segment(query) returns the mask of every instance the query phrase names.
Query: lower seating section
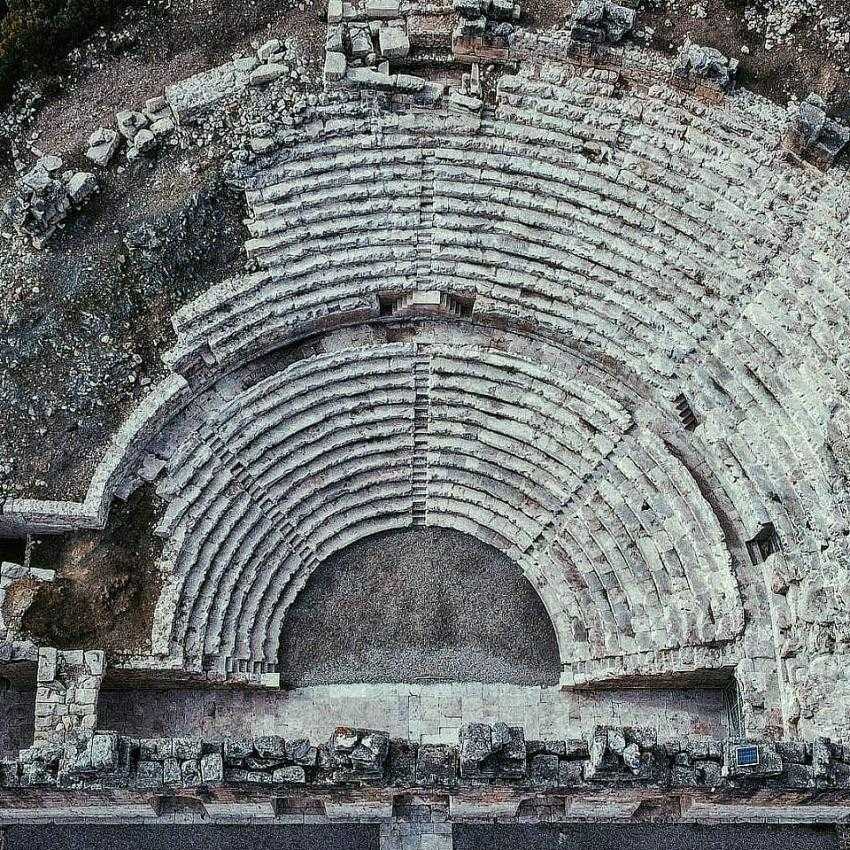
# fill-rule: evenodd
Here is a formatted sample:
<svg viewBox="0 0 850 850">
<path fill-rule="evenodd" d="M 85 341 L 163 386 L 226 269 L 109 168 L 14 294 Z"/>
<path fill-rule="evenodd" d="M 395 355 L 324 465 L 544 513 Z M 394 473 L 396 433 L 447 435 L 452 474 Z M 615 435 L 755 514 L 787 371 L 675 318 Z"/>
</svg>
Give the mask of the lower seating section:
<svg viewBox="0 0 850 850">
<path fill-rule="evenodd" d="M 721 528 L 686 469 L 669 452 L 660 439 L 643 430 L 624 437 L 601 470 L 559 518 L 557 528 L 540 560 L 543 568 L 562 575 L 569 589 L 564 596 L 573 603 L 569 613 L 579 618 L 585 647 L 575 655 L 596 658 L 732 641 L 743 631 L 743 612 Z"/>
<path fill-rule="evenodd" d="M 584 378 L 577 361 L 549 365 L 504 351 L 469 346 L 384 344 L 315 355 L 294 363 L 233 398 L 175 451 L 159 493 L 169 502 L 159 530 L 169 540 L 163 560 L 166 583 L 156 615 L 154 650 L 192 669 L 225 675 L 274 673 L 286 613 L 317 564 L 363 536 L 418 523 L 459 529 L 503 550 L 522 566 L 550 612 L 565 662 L 732 640 L 740 630 L 740 607 L 718 524 L 687 474 L 658 439 L 639 429 L 623 406 Z"/>
<path fill-rule="evenodd" d="M 159 531 L 170 539 L 164 566 L 170 575 L 157 612 L 157 630 L 162 638 L 155 651 L 184 655 L 187 661 L 223 670 L 242 661 L 274 670 L 282 612 L 306 580 L 317 559 L 365 534 L 407 523 L 412 509 L 411 488 L 413 393 L 411 346 L 390 346 L 380 349 L 325 355 L 302 361 L 261 382 L 226 405 L 198 435 L 185 443 L 171 460 L 168 478 L 158 492 L 171 501 Z M 249 672 L 266 671 L 255 666 Z"/>
<path fill-rule="evenodd" d="M 496 528 L 500 546 L 515 557 L 532 546 L 538 535 L 619 441 L 632 420 L 622 408 L 576 378 L 493 352 L 435 349 L 431 361 L 428 521 L 454 527 L 472 522 L 484 528 Z"/>
</svg>

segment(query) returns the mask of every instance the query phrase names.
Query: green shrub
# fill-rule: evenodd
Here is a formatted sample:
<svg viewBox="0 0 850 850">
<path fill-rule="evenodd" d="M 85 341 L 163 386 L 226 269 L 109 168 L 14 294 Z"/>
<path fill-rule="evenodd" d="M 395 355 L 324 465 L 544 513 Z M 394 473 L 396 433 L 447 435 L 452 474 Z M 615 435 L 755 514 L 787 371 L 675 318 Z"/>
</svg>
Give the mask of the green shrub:
<svg viewBox="0 0 850 850">
<path fill-rule="evenodd" d="M 0 101 L 7 100 L 16 81 L 32 71 L 57 67 L 72 48 L 79 45 L 98 27 L 113 20 L 123 0 L 5 0 L 8 12 L 0 20 Z"/>
</svg>

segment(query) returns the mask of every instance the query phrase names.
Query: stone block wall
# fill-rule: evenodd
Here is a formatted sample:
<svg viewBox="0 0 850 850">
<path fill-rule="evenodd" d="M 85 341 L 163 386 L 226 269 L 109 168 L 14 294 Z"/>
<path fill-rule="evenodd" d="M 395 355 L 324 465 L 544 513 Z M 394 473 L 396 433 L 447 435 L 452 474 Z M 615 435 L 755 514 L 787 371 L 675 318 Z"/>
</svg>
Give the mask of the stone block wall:
<svg viewBox="0 0 850 850">
<path fill-rule="evenodd" d="M 39 651 L 35 716 L 35 744 L 63 745 L 90 738 L 97 724 L 97 702 L 105 671 L 105 660 L 103 651 L 62 651 L 52 648 L 43 648 Z"/>
<path fill-rule="evenodd" d="M 12 663 L 24 661 L 36 661 L 37 649 L 21 632 L 19 619 L 28 600 L 33 595 L 39 583 L 53 581 L 54 571 L 32 568 L 9 562 L 5 562 L 0 565 L 0 663 Z"/>
<path fill-rule="evenodd" d="M 459 730 L 460 745 L 417 744 L 374 730 L 339 727 L 325 744 L 314 745 L 307 739 L 289 740 L 277 736 L 221 741 L 179 738 L 135 739 L 107 732 L 59 739 L 65 730 L 58 728 L 56 737 L 22 752 L 20 760 L 0 763 L 0 790 L 50 787 L 68 790 L 127 789 L 142 792 L 224 787 L 261 790 L 354 788 L 447 789 L 454 792 L 491 786 L 533 793 L 581 789 L 582 793 L 622 788 L 679 789 L 747 796 L 764 789 L 778 793 L 797 791 L 844 794 L 850 789 L 850 748 L 821 737 L 811 742 L 778 742 L 694 737 L 659 743 L 654 731 L 635 727 L 600 726 L 585 740 L 526 741 L 523 729 L 500 724 L 472 724 Z"/>
</svg>

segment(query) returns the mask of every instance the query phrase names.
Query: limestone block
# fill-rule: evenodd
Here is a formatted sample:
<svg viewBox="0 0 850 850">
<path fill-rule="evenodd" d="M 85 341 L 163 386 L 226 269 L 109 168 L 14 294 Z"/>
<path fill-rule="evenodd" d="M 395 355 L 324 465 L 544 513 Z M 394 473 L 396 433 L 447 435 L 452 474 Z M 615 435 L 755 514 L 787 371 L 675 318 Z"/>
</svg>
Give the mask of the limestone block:
<svg viewBox="0 0 850 850">
<path fill-rule="evenodd" d="M 413 94 L 418 93 L 423 91 L 426 85 L 426 79 L 413 75 L 400 73 L 395 75 L 395 88 L 401 92 Z"/>
<path fill-rule="evenodd" d="M 443 784 L 453 784 L 457 778 L 457 756 L 455 748 L 439 744 L 424 744 L 419 747 L 416 766 L 416 782 L 424 785 Z"/>
<path fill-rule="evenodd" d="M 330 82 L 337 82 L 343 79 L 346 75 L 347 61 L 344 54 L 340 52 L 326 52 L 325 56 L 324 71 L 324 79 Z"/>
<path fill-rule="evenodd" d="M 140 112 L 132 110 L 123 110 L 116 113 L 116 120 L 119 133 L 130 142 L 134 140 L 139 131 L 148 126 L 149 122 L 148 118 Z"/>
<path fill-rule="evenodd" d="M 117 767 L 118 761 L 118 736 L 114 734 L 97 734 L 92 737 L 90 744 L 90 758 L 91 766 L 94 770 L 101 771 L 112 771 Z"/>
<path fill-rule="evenodd" d="M 343 19 L 343 4 L 342 0 L 329 0 L 327 12 L 327 20 L 329 24 L 341 23 Z"/>
<path fill-rule="evenodd" d="M 318 751 L 317 747 L 311 745 L 309 739 L 299 739 L 295 740 L 286 740 L 285 749 L 286 758 L 295 764 L 307 767 L 316 767 L 318 756 Z"/>
<path fill-rule="evenodd" d="M 200 761 L 200 767 L 201 777 L 204 783 L 214 783 L 222 781 L 223 777 L 223 759 L 221 753 L 210 753 L 202 757 Z"/>
<path fill-rule="evenodd" d="M 258 63 L 256 55 L 239 59 L 195 75 L 166 88 L 165 97 L 179 123 L 190 123 L 203 117 L 218 105 L 229 102 L 246 88 L 248 76 Z"/>
<path fill-rule="evenodd" d="M 255 86 L 265 85 L 289 73 L 287 66 L 277 63 L 258 65 L 250 74 L 249 81 L 250 85 Z"/>
<path fill-rule="evenodd" d="M 174 757 L 181 761 L 199 761 L 202 754 L 202 741 L 198 739 L 188 738 L 173 738 Z"/>
<path fill-rule="evenodd" d="M 229 766 L 235 766 L 240 764 L 246 759 L 251 756 L 254 751 L 254 743 L 250 740 L 226 740 L 224 743 L 224 755 L 225 763 Z"/>
<path fill-rule="evenodd" d="M 163 117 L 171 115 L 170 107 L 165 97 L 160 95 L 146 100 L 143 112 L 150 121 L 153 122 Z"/>
<path fill-rule="evenodd" d="M 169 117 L 163 117 L 153 122 L 150 127 L 150 130 L 158 139 L 169 135 L 174 131 L 175 127 L 174 121 Z"/>
<path fill-rule="evenodd" d="M 486 4 L 481 0 L 453 0 L 453 7 L 455 11 L 459 15 L 466 18 L 478 18 L 484 13 Z"/>
<path fill-rule="evenodd" d="M 467 111 L 476 112 L 480 111 L 483 105 L 483 101 L 479 98 L 469 96 L 464 94 L 458 89 L 452 89 L 449 100 L 450 107 L 462 111 Z"/>
<path fill-rule="evenodd" d="M 344 24 L 337 24 L 328 26 L 325 38 L 325 51 L 345 54 L 345 39 L 347 30 Z"/>
<path fill-rule="evenodd" d="M 850 140 L 850 128 L 839 122 L 827 117 L 825 101 L 817 95 L 811 93 L 797 108 L 794 130 L 804 144 L 819 151 L 831 162 L 847 145 Z"/>
<path fill-rule="evenodd" d="M 354 58 L 362 58 L 367 56 L 373 51 L 373 47 L 371 33 L 368 24 L 353 22 L 349 24 L 348 33 L 350 48 L 350 55 Z"/>
<path fill-rule="evenodd" d="M 263 736 L 253 739 L 253 749 L 261 758 L 270 759 L 282 759 L 286 757 L 286 742 L 282 737 L 276 736 Z"/>
<path fill-rule="evenodd" d="M 271 56 L 280 52 L 283 46 L 279 39 L 270 39 L 258 48 L 257 52 L 257 56 L 260 62 L 263 63 L 267 62 Z"/>
<path fill-rule="evenodd" d="M 388 90 L 393 88 L 394 81 L 394 77 L 385 74 L 381 74 L 369 68 L 364 68 L 357 67 L 353 68 L 349 68 L 345 77 L 345 82 L 352 86 L 360 88 L 372 88 L 382 90 Z"/>
<path fill-rule="evenodd" d="M 63 160 L 59 157 L 55 155 L 46 155 L 41 157 L 37 161 L 36 166 L 49 174 L 57 172 L 62 168 Z"/>
<path fill-rule="evenodd" d="M 200 759 L 190 759 L 181 762 L 180 765 L 182 782 L 184 786 L 189 787 L 195 786 L 201 783 L 202 779 L 201 774 Z"/>
<path fill-rule="evenodd" d="M 735 84 L 738 64 L 736 59 L 727 57 L 714 48 L 708 48 L 694 43 L 687 38 L 679 53 L 673 69 L 673 76 L 707 84 L 727 92 L 732 90 Z"/>
<path fill-rule="evenodd" d="M 94 194 L 98 191 L 99 187 L 97 180 L 94 175 L 88 172 L 77 172 L 71 178 L 66 185 L 71 201 L 77 206 L 82 206 Z"/>
<path fill-rule="evenodd" d="M 37 675 L 39 683 L 44 682 L 53 682 L 56 677 L 58 651 L 54 648 L 49 648 L 45 647 L 40 649 L 39 654 L 38 673 Z"/>
<path fill-rule="evenodd" d="M 135 777 L 134 783 L 137 788 L 157 788 L 163 785 L 163 767 L 162 763 L 154 761 L 141 761 L 138 765 Z"/>
<path fill-rule="evenodd" d="M 141 154 L 149 154 L 155 151 L 158 146 L 158 141 L 154 133 L 147 129 L 141 129 L 135 136 L 133 143 L 133 147 Z"/>
<path fill-rule="evenodd" d="M 395 19 L 400 17 L 400 4 L 399 0 L 366 0 L 365 7 L 366 16 L 370 19 Z"/>
<path fill-rule="evenodd" d="M 560 760 L 556 754 L 541 753 L 532 758 L 530 764 L 530 778 L 533 783 L 538 784 L 554 785 L 559 782 L 560 772 Z"/>
<path fill-rule="evenodd" d="M 306 775 L 303 766 L 286 766 L 281 768 L 275 769 L 272 775 L 272 781 L 282 783 L 302 784 L 306 782 Z"/>
<path fill-rule="evenodd" d="M 406 57 L 410 50 L 410 42 L 406 32 L 403 28 L 388 26 L 380 28 L 379 35 L 379 49 L 381 54 L 388 59 L 396 59 Z"/>
</svg>

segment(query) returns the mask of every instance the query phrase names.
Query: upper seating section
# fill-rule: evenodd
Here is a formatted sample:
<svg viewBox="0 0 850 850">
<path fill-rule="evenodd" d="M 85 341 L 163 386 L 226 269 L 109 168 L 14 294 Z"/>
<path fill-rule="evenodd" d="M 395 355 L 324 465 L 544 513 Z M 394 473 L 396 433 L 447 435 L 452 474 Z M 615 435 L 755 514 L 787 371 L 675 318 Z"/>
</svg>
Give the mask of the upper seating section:
<svg viewBox="0 0 850 850">
<path fill-rule="evenodd" d="M 691 109 L 687 96 L 662 88 L 623 91 L 613 83 L 582 77 L 561 79 L 552 71 L 547 79 L 502 76 L 497 111 L 473 132 L 468 123 L 433 114 L 386 114 L 366 120 L 340 105 L 341 118 L 328 111 L 324 122 L 247 182 L 251 234 L 246 249 L 262 270 L 243 280 L 223 284 L 177 314 L 175 363 L 191 361 L 191 352 L 207 343 L 215 360 L 229 361 L 261 337 L 261 347 L 321 317 L 353 311 L 377 316 L 377 293 L 410 291 L 424 285 L 416 249 L 424 246 L 430 258 L 427 286 L 455 295 L 476 295 L 476 317 L 525 323 L 612 357 L 654 384 L 663 385 L 738 323 L 741 307 L 781 272 L 803 246 L 788 238 L 790 229 L 803 226 L 807 213 L 789 167 L 777 167 L 771 145 L 772 121 L 751 105 Z M 814 228 L 806 238 L 816 245 L 822 237 Z"/>
</svg>

